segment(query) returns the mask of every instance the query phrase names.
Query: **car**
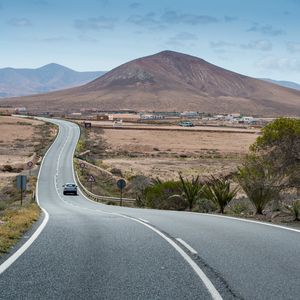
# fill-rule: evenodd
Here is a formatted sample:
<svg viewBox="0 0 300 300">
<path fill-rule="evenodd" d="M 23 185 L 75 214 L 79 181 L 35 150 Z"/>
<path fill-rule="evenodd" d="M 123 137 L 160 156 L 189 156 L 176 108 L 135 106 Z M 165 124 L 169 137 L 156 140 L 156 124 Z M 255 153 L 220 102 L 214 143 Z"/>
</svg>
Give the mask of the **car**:
<svg viewBox="0 0 300 300">
<path fill-rule="evenodd" d="M 78 194 L 77 189 L 77 185 L 74 183 L 67 183 L 63 185 L 63 195 L 69 195 L 67 194 L 71 195 L 70 194 L 76 195 Z"/>
<path fill-rule="evenodd" d="M 192 127 L 195 125 L 190 121 L 184 121 L 182 122 L 181 122 L 177 125 L 184 127 Z"/>
</svg>

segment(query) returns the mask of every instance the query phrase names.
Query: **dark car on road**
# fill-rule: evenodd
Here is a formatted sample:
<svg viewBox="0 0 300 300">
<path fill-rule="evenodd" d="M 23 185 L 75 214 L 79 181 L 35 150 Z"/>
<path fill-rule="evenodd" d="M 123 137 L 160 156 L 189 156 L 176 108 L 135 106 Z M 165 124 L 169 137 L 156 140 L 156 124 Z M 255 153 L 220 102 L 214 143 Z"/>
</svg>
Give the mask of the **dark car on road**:
<svg viewBox="0 0 300 300">
<path fill-rule="evenodd" d="M 66 195 L 71 194 L 75 195 L 79 194 L 77 192 L 77 185 L 74 183 L 65 183 L 67 184 L 63 185 L 63 194 Z"/>
</svg>

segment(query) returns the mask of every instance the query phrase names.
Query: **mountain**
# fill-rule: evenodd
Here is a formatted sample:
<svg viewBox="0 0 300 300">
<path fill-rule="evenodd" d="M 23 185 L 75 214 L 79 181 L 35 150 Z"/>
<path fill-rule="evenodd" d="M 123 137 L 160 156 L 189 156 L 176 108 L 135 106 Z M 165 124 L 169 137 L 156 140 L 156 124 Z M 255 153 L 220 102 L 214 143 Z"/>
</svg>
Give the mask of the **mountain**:
<svg viewBox="0 0 300 300">
<path fill-rule="evenodd" d="M 295 90 L 282 87 L 260 80 L 252 78 L 232 72 L 211 64 L 197 57 L 171 51 L 164 51 L 157 54 L 133 60 L 118 67 L 91 82 L 79 87 L 47 94 L 6 100 L 0 102 L 3 105 L 25 106 L 30 110 L 34 112 L 48 111 L 55 112 L 70 112 L 77 111 L 82 108 L 97 108 L 101 110 L 130 109 L 164 111 L 184 111 L 188 110 L 217 113 L 227 113 L 238 112 L 246 114 L 270 116 L 287 115 L 300 115 L 300 92 Z"/>
<path fill-rule="evenodd" d="M 0 69 L 0 97 L 12 97 L 35 94 L 44 93 L 77 86 L 82 85 L 104 74 L 106 72 L 77 72 L 73 70 L 57 64 L 52 63 L 36 69 L 22 69 L 6 68 Z"/>
<path fill-rule="evenodd" d="M 294 89 L 299 90 L 300 90 L 300 84 L 294 82 L 286 81 L 280 81 L 264 78 L 262 78 L 260 79 L 271 83 L 277 84 L 277 85 L 285 87 Z"/>
</svg>

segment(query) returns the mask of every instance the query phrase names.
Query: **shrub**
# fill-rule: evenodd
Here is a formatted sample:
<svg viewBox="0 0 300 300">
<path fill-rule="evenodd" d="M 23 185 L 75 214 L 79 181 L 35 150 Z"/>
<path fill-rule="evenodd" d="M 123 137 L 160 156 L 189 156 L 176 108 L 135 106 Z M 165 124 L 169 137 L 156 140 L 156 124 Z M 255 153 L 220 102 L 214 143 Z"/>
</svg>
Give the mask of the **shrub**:
<svg viewBox="0 0 300 300">
<path fill-rule="evenodd" d="M 300 200 L 297 200 L 293 202 L 291 206 L 287 206 L 287 207 L 293 215 L 294 219 L 294 221 L 300 221 Z"/>
<path fill-rule="evenodd" d="M 230 186 L 230 182 L 226 179 L 222 177 L 216 178 L 218 177 L 211 176 L 209 180 L 205 185 L 202 191 L 202 195 L 207 199 L 213 202 L 219 209 L 222 214 L 224 213 L 224 210 L 228 203 L 236 196 L 238 189 L 238 188 L 231 189 Z"/>
<path fill-rule="evenodd" d="M 192 210 L 193 207 L 199 197 L 200 192 L 202 189 L 202 187 L 199 181 L 199 177 L 198 175 L 195 179 L 194 177 L 189 181 L 188 179 L 184 179 L 180 173 L 179 175 L 181 184 L 182 192 L 184 198 L 187 202 L 188 204 L 189 210 Z"/>
<path fill-rule="evenodd" d="M 214 211 L 217 209 L 216 205 L 211 201 L 207 199 L 203 198 L 200 198 L 197 203 L 198 203 L 198 210 L 199 212 L 206 213 Z"/>
<path fill-rule="evenodd" d="M 153 185 L 146 187 L 145 192 L 145 204 L 146 206 L 151 208 L 166 209 L 174 209 L 175 203 L 175 202 L 179 200 L 171 197 L 172 196 L 181 194 L 181 187 L 179 182 L 173 181 L 168 181 L 164 182 L 158 182 L 153 184 Z M 180 205 L 179 209 L 182 209 L 181 205 Z"/>
<path fill-rule="evenodd" d="M 236 178 L 242 188 L 254 206 L 256 210 L 256 214 L 262 214 L 267 204 L 274 199 L 278 199 L 282 181 L 281 174 L 275 173 L 271 165 L 268 164 L 262 157 L 252 156 L 248 156 L 243 165 L 243 166 L 238 168 L 238 173 Z"/>
<path fill-rule="evenodd" d="M 3 167 L 3 171 L 6 172 L 12 172 L 13 171 L 13 167 L 10 165 L 4 165 Z"/>
</svg>

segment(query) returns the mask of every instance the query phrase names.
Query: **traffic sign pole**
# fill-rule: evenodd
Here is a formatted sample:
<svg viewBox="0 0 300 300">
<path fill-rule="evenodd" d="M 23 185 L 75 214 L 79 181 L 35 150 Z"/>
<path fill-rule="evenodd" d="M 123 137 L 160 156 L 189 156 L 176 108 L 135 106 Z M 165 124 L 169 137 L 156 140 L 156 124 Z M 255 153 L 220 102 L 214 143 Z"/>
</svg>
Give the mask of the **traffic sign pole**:
<svg viewBox="0 0 300 300">
<path fill-rule="evenodd" d="M 119 179 L 117 182 L 117 186 L 120 190 L 120 206 L 124 205 L 123 204 L 123 190 L 126 186 L 126 181 L 123 179 Z"/>
</svg>

